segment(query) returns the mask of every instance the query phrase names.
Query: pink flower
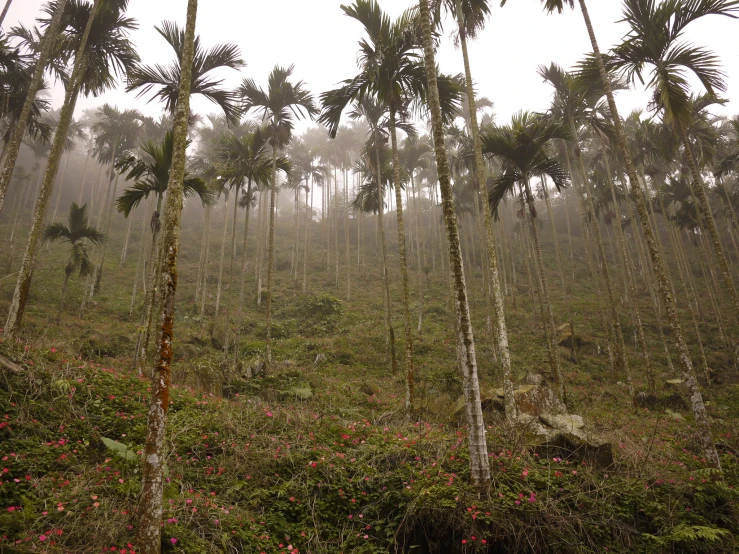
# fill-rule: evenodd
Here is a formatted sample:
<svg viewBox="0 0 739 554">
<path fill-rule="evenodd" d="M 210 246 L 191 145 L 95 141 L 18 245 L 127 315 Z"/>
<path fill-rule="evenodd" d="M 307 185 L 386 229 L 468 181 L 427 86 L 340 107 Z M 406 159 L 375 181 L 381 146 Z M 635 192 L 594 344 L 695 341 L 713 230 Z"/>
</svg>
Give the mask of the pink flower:
<svg viewBox="0 0 739 554">
<path fill-rule="evenodd" d="M 264 414 L 268 417 L 273 417 L 273 416 L 272 412 L 269 412 L 269 411 Z"/>
<path fill-rule="evenodd" d="M 50 347 L 50 351 L 53 353 L 56 353 L 57 351 L 56 349 L 52 347 L 51 349 Z"/>
<path fill-rule="evenodd" d="M 47 536 L 42 534 L 42 535 L 39 536 L 39 541 L 43 542 L 44 541 L 47 539 Z"/>
<path fill-rule="evenodd" d="M 178 541 L 178 539 L 173 537 L 174 538 L 170 538 L 170 542 L 172 545 L 176 545 Z"/>
</svg>

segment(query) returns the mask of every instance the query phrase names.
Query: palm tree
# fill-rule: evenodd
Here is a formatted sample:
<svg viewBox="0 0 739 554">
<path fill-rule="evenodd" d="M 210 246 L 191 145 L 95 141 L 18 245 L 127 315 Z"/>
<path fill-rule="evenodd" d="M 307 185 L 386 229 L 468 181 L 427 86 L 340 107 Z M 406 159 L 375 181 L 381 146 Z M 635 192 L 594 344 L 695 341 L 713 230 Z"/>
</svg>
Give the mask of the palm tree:
<svg viewBox="0 0 739 554">
<path fill-rule="evenodd" d="M 241 58 L 238 46 L 231 44 L 220 44 L 208 50 L 204 50 L 198 35 L 195 40 L 195 48 L 192 72 L 191 95 L 199 94 L 216 104 L 224 111 L 229 125 L 238 122 L 240 114 L 238 106 L 238 98 L 235 92 L 224 88 L 222 79 L 216 78 L 209 74 L 222 68 L 228 68 L 238 70 L 246 66 Z M 184 41 L 184 30 L 180 29 L 176 23 L 166 21 L 154 29 L 169 43 L 176 55 L 176 60 L 168 67 L 157 65 L 153 67 L 138 65 L 128 73 L 127 93 L 138 89 L 137 98 L 156 90 L 149 101 L 156 99 L 164 103 L 166 110 L 173 115 L 177 105 Z"/>
<path fill-rule="evenodd" d="M 600 50 L 595 34 L 585 0 L 578 0 L 593 51 L 592 61 L 595 69 L 601 80 L 601 84 L 606 95 L 609 113 L 615 129 L 619 151 L 622 156 L 638 216 L 652 261 L 652 270 L 665 306 L 668 319 L 673 333 L 684 380 L 690 395 L 693 412 L 699 428 L 699 436 L 707 458 L 712 466 L 720 470 L 720 462 L 711 433 L 710 424 L 687 345 L 679 319 L 676 304 L 663 258 L 659 250 L 654 231 L 650 222 L 645 195 L 640 185 L 633 159 L 629 150 L 626 134 L 621 120 L 613 91 L 612 80 L 606 67 L 606 61 Z M 574 8 L 575 0 L 541 0 L 546 11 L 562 13 L 566 7 Z M 680 5 L 693 7 L 698 6 L 712 13 L 730 4 L 728 0 L 709 0 Z M 651 0 L 624 0 L 632 3 L 636 1 L 643 5 Z M 676 4 L 673 2 L 667 2 L 668 7 Z"/>
<path fill-rule="evenodd" d="M 390 180 L 385 180 L 385 166 L 381 161 L 381 154 L 384 150 L 384 146 L 387 140 L 387 121 L 384 116 L 385 111 L 381 105 L 368 96 L 355 103 L 354 108 L 349 115 L 354 120 L 362 118 L 369 124 L 369 138 L 366 148 L 368 159 L 374 158 L 369 162 L 370 172 L 374 172 L 374 182 L 376 189 L 374 204 L 378 219 L 377 225 L 380 236 L 382 259 L 385 313 L 385 323 L 387 335 L 386 340 L 388 356 L 393 374 L 397 373 L 397 359 L 395 349 L 395 336 L 391 316 L 391 302 L 383 215 L 386 208 L 384 198 L 384 184 Z M 325 109 L 327 99 L 323 99 Z M 362 211 L 369 211 L 365 207 Z"/>
<path fill-rule="evenodd" d="M 118 184 L 118 175 L 114 170 L 115 165 L 119 160 L 121 153 L 132 148 L 141 133 L 142 125 L 140 111 L 128 109 L 121 112 L 118 108 L 105 103 L 96 113 L 97 119 L 90 127 L 95 136 L 94 140 L 96 157 L 100 164 L 110 164 L 110 169 L 107 189 L 105 195 L 100 203 L 98 211 L 97 226 L 103 226 L 105 234 L 110 234 L 113 216 L 113 211 Z M 98 290 L 101 282 L 105 258 L 105 245 L 104 243 L 98 255 L 95 273 L 90 278 L 87 298 L 83 298 L 83 309 L 87 300 L 91 301 Z"/>
<path fill-rule="evenodd" d="M 170 369 L 173 357 L 172 347 L 175 310 L 175 296 L 177 285 L 177 261 L 180 239 L 181 211 L 183 206 L 186 154 L 190 113 L 190 98 L 196 27 L 197 0 L 188 0 L 187 20 L 183 42 L 180 82 L 177 105 L 174 116 L 173 137 L 173 153 L 169 179 L 164 228 L 163 249 L 165 259 L 160 286 L 162 291 L 158 353 L 157 362 L 152 373 L 151 398 L 144 451 L 144 464 L 139 502 L 139 526 L 137 536 L 137 544 L 141 554 L 158 554 L 161 550 L 161 526 L 164 485 L 164 449 L 166 420 L 169 404 Z"/>
<path fill-rule="evenodd" d="M 143 157 L 129 153 L 117 162 L 116 169 L 129 181 L 134 181 L 133 186 L 125 191 L 116 201 L 116 209 L 127 218 L 140 203 L 151 195 L 156 197 L 156 207 L 151 219 L 150 226 L 152 233 L 150 260 L 150 280 L 149 291 L 143 317 L 143 328 L 139 333 L 137 348 L 134 358 L 134 364 L 141 375 L 146 360 L 157 288 L 156 281 L 159 276 L 161 255 L 156 248 L 161 227 L 162 202 L 169 187 L 173 161 L 175 144 L 173 131 L 169 131 L 161 143 L 148 140 L 140 146 Z M 182 187 L 184 197 L 198 196 L 205 206 L 213 202 L 212 194 L 201 177 L 185 174 Z"/>
<path fill-rule="evenodd" d="M 67 26 L 64 32 L 68 50 L 76 52 L 73 71 L 66 87 L 65 98 L 52 144 L 48 162 L 36 208 L 22 267 L 19 274 L 4 331 L 7 338 L 16 337 L 19 331 L 30 286 L 38 243 L 41 237 L 42 226 L 51 196 L 78 95 L 99 94 L 114 84 L 116 76 L 133 66 L 138 57 L 127 36 L 129 31 L 136 28 L 136 22 L 122 14 L 127 4 L 126 0 L 98 0 L 92 5 L 82 0 L 70 0 L 66 6 Z"/>
<path fill-rule="evenodd" d="M 482 148 L 484 153 L 500 162 L 503 174 L 493 180 L 493 187 L 490 193 L 490 204 L 496 211 L 500 202 L 506 194 L 513 193 L 517 184 L 522 188 L 525 202 L 528 207 L 538 280 L 543 302 L 542 312 L 547 322 L 546 337 L 552 372 L 559 388 L 560 399 L 566 401 L 565 384 L 561 369 L 558 349 L 555 343 L 556 337 L 556 326 L 549 296 L 548 286 L 541 251 L 537 226 L 537 216 L 530 184 L 531 177 L 546 175 L 553 181 L 559 191 L 569 184 L 569 177 L 560 163 L 548 155 L 547 148 L 554 140 L 571 140 L 572 136 L 569 129 L 566 125 L 544 117 L 522 112 L 514 116 L 510 125 L 492 128 L 481 135 Z"/>
<path fill-rule="evenodd" d="M 468 424 L 471 476 L 472 484 L 482 487 L 490 484 L 490 469 L 486 439 L 486 434 L 481 405 L 474 337 L 469 308 L 464 270 L 461 256 L 458 227 L 453 204 L 449 167 L 444 142 L 442 108 L 438 88 L 436 71 L 427 71 L 428 96 L 437 166 L 441 192 L 450 266 L 453 278 L 453 286 L 457 316 L 458 349 L 460 366 L 463 370 L 466 413 Z M 429 68 L 436 68 L 435 57 L 428 0 L 419 0 L 420 16 L 425 64 Z"/>
<path fill-rule="evenodd" d="M 356 0 L 352 6 L 341 6 L 345 14 L 363 25 L 367 38 L 360 41 L 360 52 L 358 56 L 359 74 L 353 78 L 344 81 L 342 87 L 325 93 L 321 97 L 324 106 L 320 121 L 328 125 L 330 137 L 335 138 L 343 110 L 353 101 L 360 101 L 366 97 L 374 97 L 389 114 L 387 120 L 393 158 L 393 186 L 395 191 L 397 227 L 401 271 L 406 359 L 406 410 L 411 411 L 413 404 L 413 342 L 410 315 L 409 289 L 397 135 L 397 128 L 408 120 L 410 104 L 422 101 L 425 96 L 426 83 L 424 66 L 417 52 L 420 47 L 416 30 L 415 10 L 408 10 L 393 23 L 374 0 Z M 444 78 L 443 82 L 446 88 L 447 114 L 455 113 L 461 91 L 460 79 Z M 414 133 L 411 126 L 405 125 L 405 132 Z"/>
<path fill-rule="evenodd" d="M 267 276 L 266 353 L 266 364 L 271 364 L 272 277 L 274 261 L 274 223 L 277 177 L 277 151 L 288 143 L 292 134 L 294 119 L 306 115 L 312 117 L 319 113 L 312 97 L 301 81 L 293 84 L 290 80 L 294 67 L 284 68 L 276 66 L 269 75 L 267 92 L 250 79 L 244 80 L 239 90 L 244 102 L 244 113 L 253 110 L 265 120 L 270 134 L 269 142 L 272 148 L 272 174 L 270 194 L 269 221 L 269 252 Z"/>
<path fill-rule="evenodd" d="M 584 196 L 587 216 L 592 222 L 591 228 L 596 240 L 603 279 L 607 289 L 612 324 L 615 336 L 617 370 L 625 373 L 631 399 L 635 401 L 635 393 L 619 315 L 610 272 L 607 261 L 599 223 L 593 202 L 593 193 L 590 180 L 584 162 L 577 127 L 584 122 L 595 128 L 595 132 L 602 132 L 604 124 L 598 116 L 600 107 L 597 103 L 602 96 L 602 92 L 594 87 L 581 91 L 576 91 L 571 76 L 565 73 L 553 63 L 549 68 L 539 67 L 539 74 L 555 87 L 556 94 L 552 111 L 553 115 L 558 118 L 569 128 L 575 143 L 574 154 L 581 181 L 584 187 Z M 624 248 L 622 254 L 623 265 L 629 275 L 628 282 L 632 283 L 633 279 L 630 275 L 630 267 L 625 257 L 626 253 Z M 650 376 L 650 390 L 654 390 L 653 381 Z M 636 312 L 639 323 L 639 314 Z M 632 292 L 636 291 L 632 286 Z"/>
<path fill-rule="evenodd" d="M 60 241 L 68 243 L 70 247 L 68 263 L 65 268 L 65 276 L 57 319 L 57 324 L 59 323 L 63 309 L 66 292 L 69 278 L 73 272 L 78 271 L 81 278 L 88 275 L 93 271 L 93 266 L 89 258 L 85 243 L 88 239 L 92 244 L 100 244 L 105 236 L 89 224 L 86 204 L 80 207 L 74 202 L 70 208 L 67 225 L 60 223 L 53 223 L 45 228 L 42 240 L 51 242 Z"/>
<path fill-rule="evenodd" d="M 19 114 L 14 126 L 12 135 L 9 141 L 4 164 L 0 178 L 0 213 L 3 207 L 5 196 L 10 182 L 23 138 L 33 114 L 36 101 L 36 95 L 43 85 L 43 77 L 47 63 L 52 54 L 55 40 L 60 30 L 62 18 L 66 8 L 66 0 L 59 0 L 48 7 L 53 8 L 51 20 L 40 44 L 38 57 L 30 80 L 26 89 L 26 96 Z M 9 0 L 0 19 L 0 25 L 10 4 Z"/>
<path fill-rule="evenodd" d="M 624 19 L 632 27 L 622 43 L 614 49 L 613 66 L 633 80 L 638 78 L 642 83 L 648 70 L 648 85 L 653 91 L 651 109 L 660 113 L 666 123 L 675 127 L 683 145 L 685 157 L 692 176 L 694 192 L 699 201 L 703 215 L 702 220 L 711 236 L 712 244 L 722 272 L 725 285 L 733 305 L 735 318 L 739 323 L 739 299 L 724 252 L 714 217 L 688 134 L 689 129 L 695 116 L 686 77 L 689 72 L 697 77 L 710 95 L 727 90 L 723 72 L 718 68 L 719 58 L 703 48 L 686 43 L 683 39 L 684 32 L 690 24 L 707 15 L 722 15 L 734 17 L 739 13 L 739 4 L 729 0 L 706 0 L 699 2 L 671 2 L 659 5 L 645 0 L 625 0 Z"/>
<path fill-rule="evenodd" d="M 246 181 L 245 201 L 246 212 L 242 252 L 241 281 L 238 312 L 240 317 L 243 305 L 247 257 L 246 253 L 247 245 L 250 210 L 254 194 L 253 186 L 267 186 L 271 183 L 272 173 L 272 161 L 268 153 L 269 135 L 266 129 L 257 128 L 240 136 L 234 133 L 228 133 L 221 137 L 216 147 L 216 162 L 220 169 L 220 173 L 226 185 L 240 189 Z M 277 161 L 277 166 L 280 171 L 287 172 L 291 168 L 287 158 L 279 157 Z M 235 253 L 235 226 L 232 242 L 232 266 Z"/>
</svg>

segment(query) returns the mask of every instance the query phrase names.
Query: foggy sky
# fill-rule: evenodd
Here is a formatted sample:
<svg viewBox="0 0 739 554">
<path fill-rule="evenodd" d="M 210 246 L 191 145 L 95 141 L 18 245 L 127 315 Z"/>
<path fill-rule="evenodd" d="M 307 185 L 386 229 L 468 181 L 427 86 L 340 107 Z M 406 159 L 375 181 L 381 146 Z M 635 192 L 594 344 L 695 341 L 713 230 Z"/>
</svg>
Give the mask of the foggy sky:
<svg viewBox="0 0 739 554">
<path fill-rule="evenodd" d="M 234 88 L 245 77 L 251 77 L 264 87 L 269 72 L 275 64 L 286 65 L 295 64 L 295 77 L 303 80 L 315 95 L 334 87 L 339 81 L 355 75 L 357 42 L 362 35 L 361 25 L 342 14 L 339 0 L 271 0 L 267 2 L 249 2 L 241 0 L 200 0 L 197 28 L 206 48 L 222 41 L 239 44 L 247 67 L 240 72 L 224 71 L 221 76 Z M 552 90 L 536 73 L 537 66 L 554 61 L 568 69 L 591 49 L 580 10 L 548 16 L 542 12 L 540 0 L 511 0 L 504 9 L 494 0 L 493 17 L 479 38 L 470 45 L 472 71 L 479 95 L 486 96 L 494 102 L 498 123 L 504 123 L 519 109 L 546 110 Z M 153 29 L 163 20 L 174 20 L 184 26 L 187 0 L 130 0 L 128 15 L 138 21 L 139 29 L 130 36 L 145 64 L 168 63 L 174 58 L 171 48 Z M 694 24 L 686 38 L 717 53 L 727 74 L 728 90 L 725 96 L 731 99 L 734 91 L 739 89 L 739 58 L 736 47 L 739 22 L 723 17 L 709 17 Z M 621 4 L 620 0 L 589 0 L 590 12 L 601 49 L 605 50 L 621 38 L 628 29 L 620 20 Z M 79 98 L 78 111 L 108 102 L 122 108 L 135 107 L 148 115 L 158 117 L 162 107 L 124 92 L 122 86 L 97 98 Z M 19 21 L 31 26 L 45 0 L 14 0 L 4 25 L 8 29 Z M 444 73 L 463 73 L 461 54 L 449 37 L 452 22 L 447 21 L 446 32 L 437 60 Z M 633 109 L 646 107 L 648 95 L 642 90 L 619 93 L 617 101 L 623 118 Z M 413 0 L 381 0 L 379 4 L 394 17 L 417 2 Z M 203 115 L 216 111 L 214 105 L 200 98 L 194 98 L 193 112 Z M 739 111 L 739 103 L 735 100 L 723 108 L 714 108 L 713 113 L 728 115 Z M 60 107 L 64 96 L 61 86 L 55 85 L 53 92 L 54 108 Z M 694 92 L 703 92 L 695 82 Z"/>
</svg>

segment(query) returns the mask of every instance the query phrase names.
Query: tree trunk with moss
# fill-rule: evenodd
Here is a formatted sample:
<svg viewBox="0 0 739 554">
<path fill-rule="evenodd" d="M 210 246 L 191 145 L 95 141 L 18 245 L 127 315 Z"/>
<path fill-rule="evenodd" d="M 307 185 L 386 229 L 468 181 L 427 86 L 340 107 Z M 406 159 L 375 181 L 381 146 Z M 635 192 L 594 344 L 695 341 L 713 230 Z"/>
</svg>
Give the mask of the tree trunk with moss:
<svg viewBox="0 0 739 554">
<path fill-rule="evenodd" d="M 413 345 L 410 311 L 409 287 L 406 250 L 405 230 L 402 205 L 399 152 L 397 144 L 396 123 L 396 110 L 391 106 L 389 123 L 390 129 L 392 154 L 393 162 L 393 175 L 396 205 L 397 228 L 400 260 L 405 342 L 405 353 L 406 389 L 405 408 L 408 413 L 412 412 L 414 401 L 414 378 Z"/>
<path fill-rule="evenodd" d="M 448 253 L 452 277 L 456 308 L 458 333 L 459 360 L 463 375 L 463 387 L 468 427 L 471 474 L 472 484 L 482 487 L 488 486 L 490 482 L 490 469 L 486 439 L 486 432 L 481 406 L 474 336 L 469 309 L 464 270 L 461 257 L 458 228 L 454 209 L 449 168 L 445 146 L 437 79 L 428 0 L 419 0 L 420 8 L 425 60 L 434 143 L 448 246 Z"/>
<path fill-rule="evenodd" d="M 611 115 L 617 135 L 619 148 L 623 157 L 640 220 L 652 261 L 652 266 L 660 293 L 663 299 L 668 318 L 672 329 L 683 377 L 688 390 L 700 440 L 707 460 L 710 466 L 720 471 L 721 465 L 712 435 L 709 417 L 706 410 L 679 319 L 675 302 L 662 257 L 659 252 L 654 232 L 650 223 L 643 192 L 639 184 L 637 173 L 629 151 L 625 132 L 619 114 L 606 68 L 594 32 L 585 0 L 579 0 L 579 2 L 607 98 Z"/>
<path fill-rule="evenodd" d="M 166 420 L 169 404 L 170 370 L 173 357 L 173 339 L 175 315 L 175 296 L 178 282 L 177 263 L 180 241 L 181 214 L 184 196 L 184 181 L 186 157 L 190 94 L 194 48 L 197 6 L 197 0 L 188 0 L 187 19 L 182 58 L 182 71 L 173 129 L 173 158 L 169 178 L 164 227 L 163 248 L 166 260 L 161 278 L 162 297 L 158 341 L 158 356 L 152 375 L 151 390 L 152 394 L 148 417 L 146 442 L 144 448 L 144 462 L 138 512 L 139 522 L 137 537 L 137 550 L 142 554 L 159 554 L 161 549 L 161 529 L 163 506 Z"/>
<path fill-rule="evenodd" d="M 457 10 L 458 16 L 458 28 L 462 50 L 466 81 L 468 106 L 470 117 L 470 128 L 473 141 L 480 208 L 482 213 L 482 223 L 485 235 L 484 243 L 486 247 L 487 267 L 483 273 L 488 275 L 489 281 L 488 285 L 493 297 L 494 309 L 497 320 L 493 326 L 496 331 L 497 350 L 500 354 L 503 367 L 503 383 L 505 411 L 508 422 L 512 423 L 516 417 L 516 409 L 512 376 L 512 368 L 505 311 L 505 303 L 500 281 L 497 250 L 493 228 L 493 220 L 486 192 L 485 166 L 482 154 L 482 148 L 477 117 L 477 109 L 467 45 L 467 39 L 462 16 L 461 4 L 458 0 Z"/>
<path fill-rule="evenodd" d="M 271 341 L 272 307 L 274 256 L 275 208 L 277 181 L 277 168 L 276 164 L 277 154 L 277 148 L 273 144 L 272 161 L 272 179 L 270 193 L 269 216 L 268 243 L 267 282 L 266 321 L 266 343 L 265 354 L 267 367 L 271 366 L 272 358 Z"/>
</svg>

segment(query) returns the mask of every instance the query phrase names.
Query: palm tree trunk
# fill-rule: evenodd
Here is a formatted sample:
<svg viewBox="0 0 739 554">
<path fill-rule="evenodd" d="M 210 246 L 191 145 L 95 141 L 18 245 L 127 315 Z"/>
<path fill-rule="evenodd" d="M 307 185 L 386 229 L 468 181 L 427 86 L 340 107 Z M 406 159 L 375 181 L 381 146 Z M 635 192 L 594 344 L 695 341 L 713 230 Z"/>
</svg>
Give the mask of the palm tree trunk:
<svg viewBox="0 0 739 554">
<path fill-rule="evenodd" d="M 222 293 L 223 273 L 225 252 L 227 241 L 227 235 L 229 219 L 228 200 L 226 200 L 226 205 L 224 209 L 224 223 L 219 262 L 219 273 L 215 307 L 215 312 L 214 317 L 217 318 L 219 313 L 221 293 Z M 234 194 L 234 202 L 236 206 L 237 201 L 235 198 L 236 194 Z"/>
<path fill-rule="evenodd" d="M 349 231 L 349 210 L 348 187 L 348 170 L 344 169 L 344 207 L 343 211 L 344 227 L 345 254 L 346 258 L 347 288 L 347 301 L 351 300 L 351 257 Z"/>
<path fill-rule="evenodd" d="M 208 205 L 208 210 L 206 213 L 207 218 L 205 244 L 205 251 L 203 263 L 202 279 L 200 295 L 200 304 L 199 308 L 200 326 L 204 326 L 205 316 L 205 308 L 207 297 L 208 275 L 211 231 L 212 229 L 212 207 Z"/>
<path fill-rule="evenodd" d="M 709 465 L 720 471 L 721 465 L 712 435 L 709 419 L 698 383 L 679 319 L 674 299 L 663 260 L 658 250 L 654 233 L 650 223 L 643 192 L 639 184 L 634 164 L 629 151 L 626 136 L 600 50 L 594 32 L 585 0 L 579 0 L 579 2 L 607 98 L 611 116 L 617 135 L 619 148 L 623 157 L 640 220 L 652 261 L 653 269 L 673 333 L 684 380 L 688 389 L 700 439 Z"/>
<path fill-rule="evenodd" d="M 82 183 L 80 187 L 79 197 L 77 202 L 79 206 L 82 206 L 82 202 L 87 180 L 88 168 L 90 157 L 89 151 L 85 158 L 85 162 L 83 170 L 83 176 Z"/>
<path fill-rule="evenodd" d="M 414 376 L 413 343 L 410 313 L 410 307 L 405 230 L 402 203 L 399 156 L 397 143 L 396 122 L 396 109 L 391 105 L 389 122 L 393 162 L 393 175 L 396 203 L 397 230 L 401 271 L 401 278 L 404 322 L 406 369 L 406 388 L 405 409 L 410 415 L 414 404 Z"/>
<path fill-rule="evenodd" d="M 270 191 L 268 252 L 267 279 L 266 331 L 266 346 L 265 351 L 267 368 L 272 364 L 272 356 L 271 343 L 272 303 L 274 260 L 275 205 L 277 182 L 277 168 L 276 164 L 277 154 L 277 147 L 273 143 L 272 150 L 272 187 Z"/>
<path fill-rule="evenodd" d="M 206 246 L 206 237 L 208 230 L 210 215 L 210 205 L 205 205 L 204 212 L 203 226 L 198 265 L 198 272 L 196 280 L 196 285 L 194 299 L 195 306 L 197 306 L 199 301 L 201 289 Z"/>
<path fill-rule="evenodd" d="M 387 335 L 387 353 L 390 358 L 392 375 L 395 375 L 398 369 L 395 348 L 395 339 L 391 316 L 391 301 L 387 258 L 384 227 L 383 223 L 384 205 L 384 199 L 382 177 L 382 170 L 379 147 L 375 147 L 376 161 L 376 175 L 378 194 L 378 212 L 377 227 L 380 238 L 382 258 L 383 283 L 384 287 L 385 319 Z"/>
<path fill-rule="evenodd" d="M 20 329 L 26 302 L 28 297 L 36 254 L 49 201 L 53 192 L 55 178 L 57 174 L 69 128 L 73 115 L 83 76 L 88 64 L 87 43 L 93 22 L 103 0 L 96 0 L 92 9 L 75 57 L 74 68 L 66 92 L 57 128 L 55 132 L 41 189 L 37 201 L 31 229 L 22 265 L 16 285 L 4 330 L 7 339 L 16 338 Z M 1 197 L 0 202 L 4 201 L 4 190 Z"/>
<path fill-rule="evenodd" d="M 69 277 L 69 273 L 65 273 L 65 278 L 62 289 L 60 303 L 58 312 L 56 320 L 56 324 L 59 325 L 62 313 L 63 313 L 64 303 L 66 295 L 67 288 Z"/>
<path fill-rule="evenodd" d="M 123 246 L 119 263 L 119 267 L 123 267 L 125 263 L 127 256 L 127 252 L 130 239 L 131 230 L 133 221 L 133 217 L 130 217 L 128 222 Z"/>
<path fill-rule="evenodd" d="M 245 286 L 247 259 L 247 246 L 251 207 L 252 189 L 252 181 L 249 177 L 247 188 L 246 198 L 247 198 L 244 228 L 244 234 L 242 250 L 241 279 L 236 325 L 238 330 L 236 341 L 233 348 L 233 357 L 232 368 L 236 367 L 238 356 L 238 346 L 241 340 L 243 328 L 242 321 L 243 306 L 245 297 Z"/>
<path fill-rule="evenodd" d="M 557 384 L 559 396 L 562 401 L 567 403 L 566 390 L 560 362 L 559 352 L 556 345 L 556 327 L 548 289 L 547 281 L 536 223 L 536 212 L 534 200 L 527 177 L 524 182 L 525 199 L 527 204 L 530 217 L 530 226 L 534 252 L 534 257 L 539 286 L 542 297 L 543 312 L 545 332 L 553 376 Z"/>
<path fill-rule="evenodd" d="M 490 470 L 486 440 L 486 434 L 481 405 L 474 337 L 468 303 L 464 270 L 461 259 L 458 229 L 454 208 L 449 169 L 445 147 L 443 129 L 434 55 L 428 0 L 419 0 L 423 35 L 425 66 L 432 69 L 426 71 L 428 83 L 434 144 L 437 163 L 437 171 L 440 183 L 450 266 L 453 278 L 453 288 L 457 313 L 459 357 L 463 375 L 463 386 L 468 426 L 471 474 L 472 484 L 482 487 L 490 484 Z"/>
<path fill-rule="evenodd" d="M 0 182 L 0 212 L 2 212 L 5 198 L 12 176 L 20 149 L 30 118 L 36 96 L 43 83 L 43 76 L 54 46 L 60 27 L 67 0 L 59 0 L 49 26 L 39 46 L 39 56 L 30 81 L 25 100 L 8 145 Z M 84 52 L 92 20 L 96 12 L 94 8 L 90 19 L 75 60 L 75 67 L 83 60 L 78 56 Z M 7 0 L 3 13 L 0 18 L 1 25 L 12 0 Z M 74 88 L 70 82 L 70 92 Z M 76 76 L 79 80 L 80 71 Z M 76 101 L 76 90 L 74 100 Z"/>
<path fill-rule="evenodd" d="M 51 221 L 54 222 L 56 221 L 56 217 L 64 187 L 68 165 L 71 155 L 70 151 L 67 156 L 59 183 L 55 204 L 53 213 Z"/>
<path fill-rule="evenodd" d="M 622 223 L 622 217 L 619 203 L 616 196 L 615 187 L 607 156 L 604 151 L 604 157 L 608 179 L 608 183 L 616 215 L 616 234 L 620 252 L 622 265 L 625 270 L 630 299 L 630 305 L 633 319 L 637 330 L 638 340 L 642 350 L 642 356 L 644 360 L 647 374 L 648 388 L 651 394 L 656 394 L 656 388 L 654 376 L 649 357 L 645 334 L 642 323 L 641 314 L 638 306 L 636 284 L 629 259 L 623 232 Z"/>
<path fill-rule="evenodd" d="M 335 282 L 337 289 L 339 286 L 340 263 L 339 256 L 338 231 L 338 217 L 340 197 L 339 198 L 338 189 L 337 168 L 335 165 L 334 170 L 334 198 L 333 217 L 334 239 L 335 275 Z"/>
<path fill-rule="evenodd" d="M 104 241 L 100 248 L 99 263 L 96 269 L 93 285 L 90 290 L 90 300 L 92 300 L 95 293 L 99 290 L 103 272 L 105 257 L 105 253 L 106 247 Z M 105 234 L 109 236 L 111 230 L 113 218 L 113 211 L 119 178 L 119 174 L 116 174 L 113 184 L 112 193 L 109 199 L 106 221 Z M 115 153 L 116 149 L 114 148 L 113 152 Z M 113 159 L 115 164 L 115 156 Z"/>
<path fill-rule="evenodd" d="M 631 372 L 626 353 L 625 344 L 611 278 L 601 233 L 599 221 L 596 215 L 592 199 L 593 195 L 577 138 L 577 131 L 573 120 L 571 117 L 569 122 L 572 135 L 576 140 L 575 156 L 585 189 L 588 214 L 592 222 L 591 226 L 594 233 L 599 254 L 601 269 L 607 292 L 615 338 L 617 370 L 625 373 L 631 401 L 634 402 L 636 398 Z"/>
<path fill-rule="evenodd" d="M 423 268 L 420 243 L 421 227 L 421 222 L 420 213 L 416 197 L 414 171 L 410 170 L 410 178 L 413 206 L 415 212 L 416 226 L 415 241 L 416 239 L 417 265 L 417 275 L 418 297 L 419 306 L 418 307 L 418 316 L 417 333 L 420 334 L 422 330 L 424 307 L 424 300 L 423 289 L 422 272 Z"/>
<path fill-rule="evenodd" d="M 294 235 L 295 237 L 292 249 L 291 258 L 291 273 L 294 283 L 297 283 L 298 248 L 299 240 L 299 212 L 300 188 L 299 183 L 295 190 L 294 197 Z"/>
<path fill-rule="evenodd" d="M 137 545 L 141 554 L 159 554 L 161 547 L 161 528 L 164 479 L 164 462 L 165 431 L 169 400 L 170 370 L 173 357 L 173 341 L 175 298 L 177 283 L 177 258 L 179 249 L 181 216 L 184 195 L 183 186 L 185 170 L 189 111 L 189 104 L 194 48 L 197 0 L 188 0 L 187 20 L 184 39 L 181 76 L 179 86 L 178 102 L 174 120 L 174 150 L 168 186 L 163 239 L 166 262 L 161 280 L 162 299 L 158 340 L 158 360 L 152 373 L 151 400 L 148 419 L 139 507 L 139 526 L 137 536 Z"/>
<path fill-rule="evenodd" d="M 147 235 L 146 233 L 147 213 L 145 212 L 142 219 L 142 223 L 140 235 L 140 241 L 136 267 L 133 281 L 133 285 L 131 298 L 131 302 L 129 310 L 129 317 L 133 317 L 135 309 L 138 281 L 139 275 L 143 275 L 143 279 L 145 282 L 145 269 L 142 273 L 141 265 L 145 263 L 144 259 L 147 240 L 146 239 Z"/>
<path fill-rule="evenodd" d="M 685 127 L 680 123 L 676 123 L 687 158 L 693 181 L 692 191 L 698 199 L 703 214 L 702 221 L 708 228 L 711 238 L 713 249 L 718 259 L 725 286 L 732 304 L 735 320 L 739 323 L 739 298 L 723 248 L 712 210 L 708 200 L 705 187 L 699 171 Z"/>
<path fill-rule="evenodd" d="M 303 268 L 302 291 L 304 294 L 307 290 L 307 265 L 309 256 L 310 238 L 310 230 L 312 226 L 313 218 L 313 192 L 315 184 L 311 182 L 310 203 L 308 201 L 308 190 L 306 190 L 306 219 L 305 238 L 303 258 Z M 311 181 L 313 180 L 311 175 Z"/>
<path fill-rule="evenodd" d="M 501 287 L 498 266 L 498 258 L 493 227 L 493 220 L 486 192 L 485 167 L 482 154 L 482 149 L 477 118 L 477 110 L 468 52 L 466 34 L 462 18 L 461 1 L 457 0 L 458 26 L 464 64 L 467 90 L 467 97 L 470 116 L 470 125 L 473 141 L 480 208 L 482 211 L 487 260 L 486 274 L 489 280 L 489 289 L 492 293 L 496 317 L 497 347 L 502 359 L 503 373 L 504 402 L 507 421 L 512 424 L 516 417 L 516 409 L 512 378 L 512 368 L 505 311 L 505 303 Z M 486 290 L 486 298 L 490 297 Z"/>
</svg>

